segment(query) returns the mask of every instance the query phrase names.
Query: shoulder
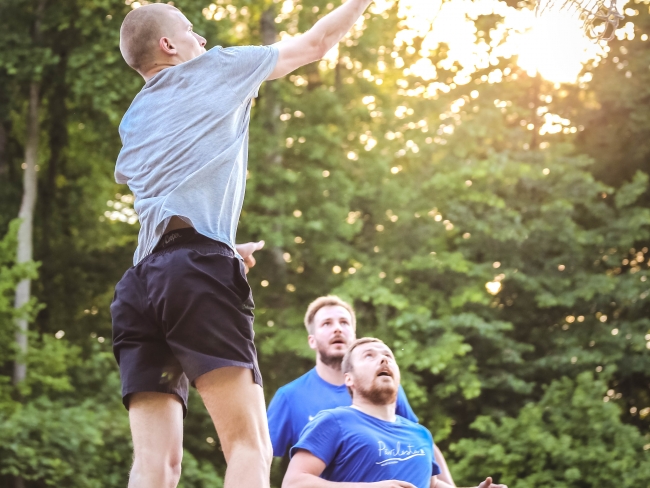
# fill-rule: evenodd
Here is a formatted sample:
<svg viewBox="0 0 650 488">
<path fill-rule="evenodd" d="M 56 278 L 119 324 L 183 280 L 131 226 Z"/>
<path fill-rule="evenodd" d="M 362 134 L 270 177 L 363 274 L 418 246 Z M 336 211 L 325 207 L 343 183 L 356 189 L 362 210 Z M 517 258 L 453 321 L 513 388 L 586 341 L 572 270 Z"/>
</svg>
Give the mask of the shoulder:
<svg viewBox="0 0 650 488">
<path fill-rule="evenodd" d="M 432 439 L 432 436 L 429 430 L 424 426 L 407 418 L 397 415 L 396 418 L 398 422 L 401 426 L 428 438 Z"/>
<path fill-rule="evenodd" d="M 278 393 L 282 392 L 283 395 L 290 395 L 295 393 L 299 391 L 308 386 L 312 378 L 311 377 L 314 371 L 313 369 L 278 389 Z"/>
<path fill-rule="evenodd" d="M 310 380 L 310 375 L 312 371 L 311 369 L 310 371 L 281 387 L 277 390 L 274 396 L 274 401 L 281 400 L 290 401 L 296 399 L 296 397 L 303 396 Z"/>
<path fill-rule="evenodd" d="M 321 422 L 327 421 L 328 422 L 335 422 L 339 427 L 351 424 L 356 424 L 359 420 L 359 413 L 353 408 L 349 406 L 341 406 L 338 407 L 321 411 L 314 419 L 315 422 L 322 414 L 322 418 Z"/>
<path fill-rule="evenodd" d="M 270 45 L 260 46 L 248 45 L 243 46 L 234 46 L 223 48 L 219 47 L 221 55 L 228 56 L 233 56 L 255 54 L 259 54 L 272 53 L 278 49 L 274 46 Z"/>
<path fill-rule="evenodd" d="M 305 426 L 300 436 L 301 439 L 316 437 L 322 439 L 326 438 L 331 440 L 336 439 L 340 439 L 342 431 L 341 424 L 342 424 L 339 413 L 334 411 L 338 409 L 332 409 L 328 410 L 322 410 L 309 422 Z"/>
<path fill-rule="evenodd" d="M 424 430 L 428 430 L 420 424 L 409 419 L 398 414 L 396 416 L 396 422 L 405 427 L 406 427 L 419 430 L 423 429 Z"/>
<path fill-rule="evenodd" d="M 263 64 L 269 59 L 277 58 L 278 52 L 277 47 L 271 46 L 232 46 L 227 48 L 219 47 L 212 48 L 208 53 L 215 52 L 210 55 L 217 58 L 227 66 L 235 63 L 240 70 L 241 68 L 240 63 L 256 65 Z"/>
<path fill-rule="evenodd" d="M 335 407 L 337 408 L 328 409 L 320 411 L 314 418 L 312 422 L 316 423 L 323 422 L 330 422 L 334 421 L 338 423 L 342 421 L 344 422 L 355 415 L 355 413 L 351 407 Z"/>
</svg>

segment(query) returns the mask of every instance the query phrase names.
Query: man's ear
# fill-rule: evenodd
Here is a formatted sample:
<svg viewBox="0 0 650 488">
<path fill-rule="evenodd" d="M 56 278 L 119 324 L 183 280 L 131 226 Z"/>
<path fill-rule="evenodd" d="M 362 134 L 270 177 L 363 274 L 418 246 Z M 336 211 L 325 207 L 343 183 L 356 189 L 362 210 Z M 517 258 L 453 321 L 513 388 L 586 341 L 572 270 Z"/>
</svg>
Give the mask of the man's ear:
<svg viewBox="0 0 650 488">
<path fill-rule="evenodd" d="M 174 45 L 171 39 L 166 37 L 162 37 L 159 41 L 159 46 L 162 52 L 170 56 L 172 56 L 177 54 L 177 50 Z"/>
<path fill-rule="evenodd" d="M 311 350 L 317 350 L 317 346 L 315 337 L 311 334 L 309 334 L 308 337 L 308 344 Z"/>
<path fill-rule="evenodd" d="M 354 381 L 352 375 L 349 373 L 345 373 L 344 378 L 345 383 L 346 387 L 351 388 L 354 386 Z"/>
</svg>

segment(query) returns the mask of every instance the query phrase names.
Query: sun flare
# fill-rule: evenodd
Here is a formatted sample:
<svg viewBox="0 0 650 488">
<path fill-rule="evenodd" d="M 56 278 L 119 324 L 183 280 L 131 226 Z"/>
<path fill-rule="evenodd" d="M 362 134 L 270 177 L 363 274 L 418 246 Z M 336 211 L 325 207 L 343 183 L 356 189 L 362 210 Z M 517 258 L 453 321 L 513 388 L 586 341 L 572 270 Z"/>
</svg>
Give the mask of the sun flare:
<svg viewBox="0 0 650 488">
<path fill-rule="evenodd" d="M 468 83 L 473 73 L 490 65 L 496 65 L 499 58 L 517 57 L 519 66 L 532 76 L 537 74 L 550 81 L 557 83 L 576 83 L 585 63 L 605 55 L 604 43 L 596 43 L 588 39 L 574 11 L 546 12 L 538 18 L 532 9 L 524 8 L 514 8 L 499 0 L 448 0 L 444 2 L 421 0 L 398 0 L 398 14 L 403 18 L 402 29 L 396 34 L 395 43 L 397 47 L 411 44 L 414 37 L 422 37 L 422 58 L 443 44 L 448 47 L 447 58 L 423 71 L 429 75 L 435 72 L 435 68 L 446 69 L 454 65 L 461 66 L 453 82 L 459 85 Z M 476 23 L 480 16 L 498 15 L 503 19 L 482 38 Z M 411 73 L 418 75 L 426 63 L 421 60 L 409 68 Z M 382 11 L 394 5 L 391 0 L 379 0 Z M 628 0 L 618 0 L 621 8 Z"/>
<path fill-rule="evenodd" d="M 596 56 L 599 47 L 585 36 L 580 21 L 573 15 L 564 12 L 549 13 L 536 19 L 529 31 L 522 35 L 519 44 L 518 65 L 525 70 L 531 76 L 535 76 L 538 72 L 543 78 L 556 83 L 575 83 L 583 67 L 584 63 Z"/>
</svg>

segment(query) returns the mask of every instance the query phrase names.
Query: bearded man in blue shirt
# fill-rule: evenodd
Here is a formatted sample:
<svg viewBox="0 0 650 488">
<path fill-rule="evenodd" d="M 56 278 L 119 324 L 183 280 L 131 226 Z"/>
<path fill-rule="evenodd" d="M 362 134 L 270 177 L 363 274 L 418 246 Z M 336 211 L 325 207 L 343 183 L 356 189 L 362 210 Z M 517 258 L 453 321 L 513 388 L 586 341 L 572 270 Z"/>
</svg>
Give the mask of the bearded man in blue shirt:
<svg viewBox="0 0 650 488">
<path fill-rule="evenodd" d="M 336 296 L 324 296 L 316 299 L 308 307 L 304 321 L 308 334 L 309 347 L 316 352 L 316 365 L 304 375 L 279 389 L 269 405 L 267 415 L 274 456 L 283 457 L 297 442 L 305 426 L 310 422 L 323 410 L 351 405 L 351 397 L 346 387 L 341 364 L 344 356 L 356 338 L 356 318 L 352 306 Z M 413 422 L 419 421 L 409 404 L 403 388 L 398 385 L 396 404 L 396 414 Z M 439 478 L 450 485 L 455 486 L 443 455 L 435 445 L 434 450 L 435 457 L 440 470 Z"/>
<path fill-rule="evenodd" d="M 345 377 L 345 384 L 352 397 L 352 405 L 323 411 L 306 426 L 296 444 L 291 450 L 292 458 L 281 488 L 451 488 L 449 484 L 439 479 L 440 468 L 435 461 L 433 438 L 425 427 L 395 414 L 400 381 L 400 372 L 391 349 L 377 338 L 361 338 L 351 345 L 342 362 L 342 371 Z M 489 476 L 477 488 L 508 488 L 504 485 L 494 484 Z"/>
</svg>

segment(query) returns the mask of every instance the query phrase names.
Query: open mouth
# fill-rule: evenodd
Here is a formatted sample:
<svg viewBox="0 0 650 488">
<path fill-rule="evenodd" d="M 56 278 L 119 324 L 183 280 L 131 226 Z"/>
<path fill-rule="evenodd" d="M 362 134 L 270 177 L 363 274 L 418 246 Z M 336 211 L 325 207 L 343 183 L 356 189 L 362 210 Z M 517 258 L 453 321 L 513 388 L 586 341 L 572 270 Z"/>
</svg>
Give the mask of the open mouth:
<svg viewBox="0 0 650 488">
<path fill-rule="evenodd" d="M 393 377 L 392 373 L 389 371 L 383 370 L 385 371 L 380 371 L 377 376 L 380 377 L 384 376 L 389 377 Z"/>
<path fill-rule="evenodd" d="M 335 339 L 330 343 L 333 344 L 339 344 L 344 345 L 347 343 L 342 339 Z"/>
</svg>

